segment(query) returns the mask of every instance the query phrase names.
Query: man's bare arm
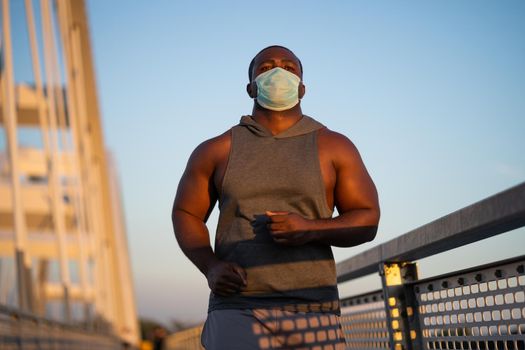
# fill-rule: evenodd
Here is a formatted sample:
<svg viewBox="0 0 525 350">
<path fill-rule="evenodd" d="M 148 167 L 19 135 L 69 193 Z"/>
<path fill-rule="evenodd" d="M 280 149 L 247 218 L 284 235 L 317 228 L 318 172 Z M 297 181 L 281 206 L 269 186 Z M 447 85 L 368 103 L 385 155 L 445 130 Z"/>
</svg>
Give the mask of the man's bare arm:
<svg viewBox="0 0 525 350">
<path fill-rule="evenodd" d="M 336 218 L 309 220 L 295 213 L 279 213 L 267 212 L 271 222 L 269 228 L 276 242 L 282 244 L 299 245 L 314 241 L 341 247 L 346 247 L 358 245 L 373 240 L 376 234 L 380 215 L 377 190 L 364 165 L 358 151 L 351 141 L 339 134 L 331 132 L 326 136 L 324 141 L 333 154 L 333 165 L 336 176 L 334 190 L 334 200 L 339 214 Z"/>
<path fill-rule="evenodd" d="M 237 265 L 220 261 L 215 255 L 210 244 L 208 229 L 205 224 L 217 200 L 217 196 L 213 180 L 213 176 L 215 169 L 217 150 L 213 141 L 207 141 L 199 146 L 192 154 L 179 184 L 172 211 L 172 221 L 176 238 L 183 252 L 206 277 L 211 290 L 216 294 L 229 295 L 239 291 L 242 286 L 246 284 L 245 271 Z"/>
</svg>

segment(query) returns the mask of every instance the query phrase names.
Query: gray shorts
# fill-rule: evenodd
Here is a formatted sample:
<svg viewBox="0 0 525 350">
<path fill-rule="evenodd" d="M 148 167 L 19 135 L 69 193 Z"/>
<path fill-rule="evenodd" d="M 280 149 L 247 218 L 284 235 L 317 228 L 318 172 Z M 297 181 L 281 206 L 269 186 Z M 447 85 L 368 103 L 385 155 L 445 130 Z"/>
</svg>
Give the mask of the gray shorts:
<svg viewBox="0 0 525 350">
<path fill-rule="evenodd" d="M 227 309 L 225 310 L 216 310 L 209 313 L 202 332 L 201 339 L 202 345 L 208 350 L 233 350 L 274 349 L 336 350 L 344 350 L 346 346 L 340 323 L 340 317 L 334 314 L 315 312 L 302 312 L 284 311 L 277 309 Z"/>
</svg>

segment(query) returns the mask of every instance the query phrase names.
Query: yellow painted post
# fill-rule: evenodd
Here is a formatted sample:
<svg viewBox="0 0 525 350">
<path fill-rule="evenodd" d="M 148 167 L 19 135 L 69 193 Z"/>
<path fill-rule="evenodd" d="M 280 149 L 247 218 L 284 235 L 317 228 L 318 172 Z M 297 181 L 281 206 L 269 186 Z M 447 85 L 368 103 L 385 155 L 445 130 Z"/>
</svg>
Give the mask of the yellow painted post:
<svg viewBox="0 0 525 350">
<path fill-rule="evenodd" d="M 393 262 L 389 263 L 380 264 L 380 273 L 382 280 L 387 322 L 387 326 L 389 330 L 390 348 L 394 350 L 417 350 L 421 349 L 420 339 L 416 336 L 420 333 L 417 320 L 417 315 L 414 315 L 413 309 L 414 309 L 411 287 L 405 285 L 408 282 L 417 280 L 417 264 L 410 262 Z"/>
</svg>

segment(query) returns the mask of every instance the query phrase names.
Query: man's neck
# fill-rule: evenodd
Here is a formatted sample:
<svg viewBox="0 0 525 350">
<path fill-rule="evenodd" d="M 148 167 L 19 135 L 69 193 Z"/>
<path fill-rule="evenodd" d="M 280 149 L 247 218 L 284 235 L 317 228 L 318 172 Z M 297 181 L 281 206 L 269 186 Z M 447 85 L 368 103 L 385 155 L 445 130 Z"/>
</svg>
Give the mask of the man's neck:
<svg viewBox="0 0 525 350">
<path fill-rule="evenodd" d="M 252 112 L 252 116 L 255 121 L 263 126 L 267 129 L 274 135 L 278 134 L 290 128 L 302 118 L 303 114 L 299 103 L 291 109 L 279 112 L 266 109 L 259 106 L 255 103 Z"/>
</svg>

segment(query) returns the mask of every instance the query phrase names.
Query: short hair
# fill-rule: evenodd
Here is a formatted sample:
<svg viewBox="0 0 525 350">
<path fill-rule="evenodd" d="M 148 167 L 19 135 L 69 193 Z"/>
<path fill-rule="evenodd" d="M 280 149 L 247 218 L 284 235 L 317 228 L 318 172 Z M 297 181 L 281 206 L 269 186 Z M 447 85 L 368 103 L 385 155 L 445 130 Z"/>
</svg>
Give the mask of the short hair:
<svg viewBox="0 0 525 350">
<path fill-rule="evenodd" d="M 253 69 L 255 61 L 255 58 L 264 51 L 271 48 L 281 48 L 288 51 L 294 55 L 297 59 L 298 60 L 301 71 L 301 76 L 303 73 L 303 67 L 301 61 L 295 54 L 293 51 L 283 46 L 279 45 L 273 45 L 266 47 L 258 52 L 253 58 L 250 63 L 248 71 L 249 80 L 250 82 L 252 81 Z"/>
</svg>

